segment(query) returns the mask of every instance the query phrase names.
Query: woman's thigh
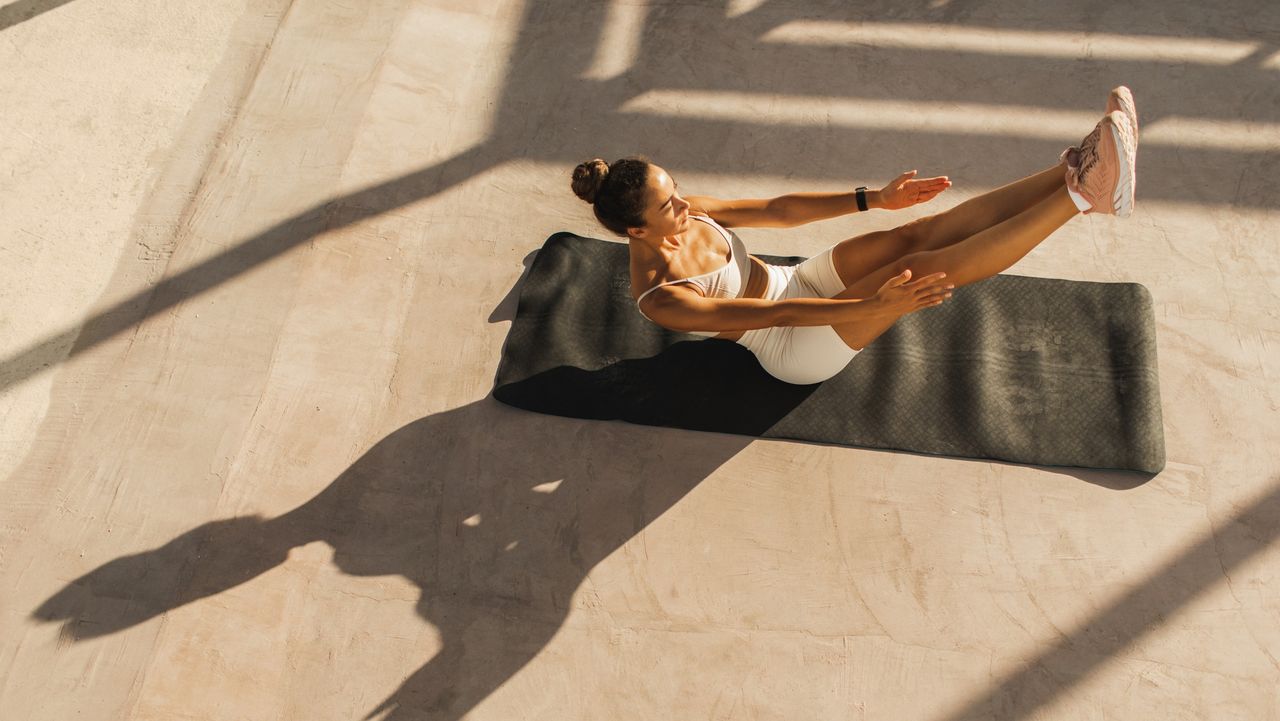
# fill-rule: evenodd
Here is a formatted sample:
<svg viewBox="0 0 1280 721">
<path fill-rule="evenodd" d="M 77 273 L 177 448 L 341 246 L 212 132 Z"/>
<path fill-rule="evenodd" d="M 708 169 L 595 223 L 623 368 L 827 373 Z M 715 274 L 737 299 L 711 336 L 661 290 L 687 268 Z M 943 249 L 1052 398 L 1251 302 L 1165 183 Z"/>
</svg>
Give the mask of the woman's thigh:
<svg viewBox="0 0 1280 721">
<path fill-rule="evenodd" d="M 842 241 L 832 248 L 832 259 L 844 287 L 853 285 L 865 277 L 899 259 L 921 248 L 922 237 L 926 229 L 929 218 L 922 218 L 889 230 L 872 232 Z"/>
</svg>

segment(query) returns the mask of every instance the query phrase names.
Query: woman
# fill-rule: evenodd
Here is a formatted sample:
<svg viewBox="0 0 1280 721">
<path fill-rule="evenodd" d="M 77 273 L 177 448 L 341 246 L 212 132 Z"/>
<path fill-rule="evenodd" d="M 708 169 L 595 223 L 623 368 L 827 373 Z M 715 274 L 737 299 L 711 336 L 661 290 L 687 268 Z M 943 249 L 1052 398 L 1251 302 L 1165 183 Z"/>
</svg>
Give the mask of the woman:
<svg viewBox="0 0 1280 721">
<path fill-rule="evenodd" d="M 1106 114 L 1079 146 L 1064 150 L 1057 165 L 964 202 L 947 211 L 893 228 L 847 239 L 794 267 L 771 266 L 748 254 L 740 239 L 725 227 L 790 227 L 870 208 L 899 209 L 930 200 L 951 184 L 946 177 L 916 179 L 914 170 L 903 174 L 880 190 L 838 194 L 791 194 L 767 200 L 722 200 L 705 196 L 681 196 L 673 179 L 663 169 L 638 156 L 609 164 L 598 158 L 575 167 L 572 186 L 578 196 L 593 205 L 596 217 L 606 228 L 629 239 L 632 294 L 641 313 L 664 328 L 734 341 L 752 350 L 767 373 L 792 384 L 815 384 L 836 375 L 857 353 L 905 314 L 942 303 L 954 288 L 981 280 L 1007 269 L 1078 212 L 1129 215 L 1134 203 L 1137 116 L 1131 91 L 1122 86 L 1110 91 Z"/>
</svg>

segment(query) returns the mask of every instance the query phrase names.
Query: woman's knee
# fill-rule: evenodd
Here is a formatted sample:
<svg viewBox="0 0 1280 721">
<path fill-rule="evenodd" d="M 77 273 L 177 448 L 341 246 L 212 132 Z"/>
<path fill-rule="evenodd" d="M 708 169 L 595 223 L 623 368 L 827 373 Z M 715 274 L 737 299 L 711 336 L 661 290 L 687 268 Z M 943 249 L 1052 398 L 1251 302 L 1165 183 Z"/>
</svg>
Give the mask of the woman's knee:
<svg viewBox="0 0 1280 721">
<path fill-rule="evenodd" d="M 929 249 L 933 231 L 934 222 L 937 216 L 931 215 L 911 221 L 897 228 L 899 234 L 903 256 Z"/>
</svg>

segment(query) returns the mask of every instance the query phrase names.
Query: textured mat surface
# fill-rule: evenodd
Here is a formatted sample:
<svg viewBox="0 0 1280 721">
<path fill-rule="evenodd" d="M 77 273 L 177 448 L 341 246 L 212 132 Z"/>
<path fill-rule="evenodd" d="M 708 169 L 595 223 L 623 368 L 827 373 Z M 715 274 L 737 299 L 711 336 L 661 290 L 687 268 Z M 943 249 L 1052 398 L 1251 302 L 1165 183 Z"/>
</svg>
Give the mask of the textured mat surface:
<svg viewBox="0 0 1280 721">
<path fill-rule="evenodd" d="M 860 353 L 842 373 L 822 384 L 795 387 L 765 374 L 749 351 L 734 343 L 668 331 L 643 319 L 630 296 L 627 245 L 557 233 L 540 249 L 521 287 L 518 307 L 496 377 L 494 396 L 503 403 L 538 412 L 591 419 L 618 419 L 642 424 L 1045 465 L 1159 472 L 1165 464 L 1152 303 L 1146 288 L 1134 283 L 1100 283 L 1001 275 L 957 290 L 950 302 L 906 317 Z M 767 263 L 795 264 L 804 258 L 761 256 Z"/>
</svg>

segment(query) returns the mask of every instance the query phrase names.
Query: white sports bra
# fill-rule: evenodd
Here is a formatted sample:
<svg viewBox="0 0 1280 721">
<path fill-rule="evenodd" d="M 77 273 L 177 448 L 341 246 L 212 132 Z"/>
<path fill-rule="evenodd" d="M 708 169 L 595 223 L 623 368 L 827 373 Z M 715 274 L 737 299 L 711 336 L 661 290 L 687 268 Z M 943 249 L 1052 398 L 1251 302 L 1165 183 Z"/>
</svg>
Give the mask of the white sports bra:
<svg viewBox="0 0 1280 721">
<path fill-rule="evenodd" d="M 689 217 L 707 223 L 720 232 L 729 244 L 730 250 L 730 260 L 719 269 L 700 275 L 661 283 L 646 291 L 636 301 L 638 311 L 640 302 L 647 295 L 660 287 L 681 283 L 689 283 L 699 288 L 705 297 L 731 299 L 738 298 L 750 276 L 751 263 L 745 246 L 737 236 L 719 225 L 708 216 L 690 215 Z M 692 334 L 709 337 L 719 335 L 720 331 L 688 331 Z M 640 314 L 652 321 L 641 309 Z"/>
</svg>

